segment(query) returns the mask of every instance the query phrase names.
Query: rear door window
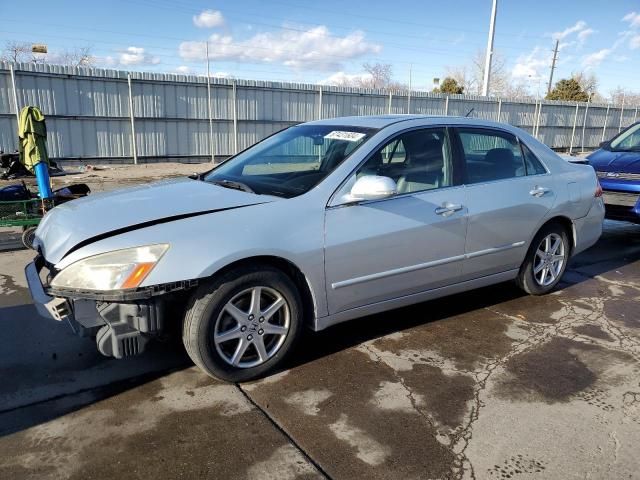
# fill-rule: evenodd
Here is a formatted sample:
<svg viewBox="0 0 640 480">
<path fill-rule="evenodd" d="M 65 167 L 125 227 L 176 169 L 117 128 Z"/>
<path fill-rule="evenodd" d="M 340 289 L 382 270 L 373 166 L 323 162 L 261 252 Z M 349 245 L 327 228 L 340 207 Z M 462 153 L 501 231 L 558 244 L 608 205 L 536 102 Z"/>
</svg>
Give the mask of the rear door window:
<svg viewBox="0 0 640 480">
<path fill-rule="evenodd" d="M 521 149 L 517 138 L 509 133 L 495 130 L 475 128 L 458 128 L 457 131 L 464 157 L 464 164 L 466 168 L 466 184 L 472 184 L 514 178 L 526 175 L 526 170 Z"/>
</svg>

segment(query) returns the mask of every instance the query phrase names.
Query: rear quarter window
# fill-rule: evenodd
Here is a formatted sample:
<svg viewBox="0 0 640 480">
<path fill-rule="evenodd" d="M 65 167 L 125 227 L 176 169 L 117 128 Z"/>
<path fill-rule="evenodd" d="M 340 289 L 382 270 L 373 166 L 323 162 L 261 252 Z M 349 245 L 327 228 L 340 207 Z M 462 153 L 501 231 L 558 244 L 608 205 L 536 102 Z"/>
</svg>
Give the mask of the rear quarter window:
<svg viewBox="0 0 640 480">
<path fill-rule="evenodd" d="M 522 150 L 526 168 L 527 175 L 535 175 L 548 173 L 546 169 L 543 165 L 528 147 L 524 143 L 520 142 Z"/>
</svg>

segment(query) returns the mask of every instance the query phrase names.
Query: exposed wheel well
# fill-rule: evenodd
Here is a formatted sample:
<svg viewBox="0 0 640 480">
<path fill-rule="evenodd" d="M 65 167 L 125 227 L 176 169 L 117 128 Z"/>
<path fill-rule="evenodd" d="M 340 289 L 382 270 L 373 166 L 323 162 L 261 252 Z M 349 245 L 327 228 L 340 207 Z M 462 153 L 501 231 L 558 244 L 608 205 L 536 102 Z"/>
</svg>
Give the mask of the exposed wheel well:
<svg viewBox="0 0 640 480">
<path fill-rule="evenodd" d="M 244 266 L 249 265 L 253 267 L 257 265 L 263 265 L 270 266 L 279 270 L 286 274 L 294 283 L 298 288 L 303 304 L 304 319 L 305 323 L 310 324 L 315 316 L 315 306 L 312 293 L 306 278 L 297 266 L 284 258 L 273 256 L 255 256 L 242 259 L 225 266 L 213 275 L 217 275 Z"/>
<path fill-rule="evenodd" d="M 557 223 L 563 226 L 569 238 L 570 248 L 572 252 L 576 246 L 575 239 L 575 232 L 574 225 L 571 219 L 567 217 L 561 216 L 557 216 L 550 219 L 541 226 L 538 231 L 539 231 L 546 226 L 552 223 Z"/>
</svg>

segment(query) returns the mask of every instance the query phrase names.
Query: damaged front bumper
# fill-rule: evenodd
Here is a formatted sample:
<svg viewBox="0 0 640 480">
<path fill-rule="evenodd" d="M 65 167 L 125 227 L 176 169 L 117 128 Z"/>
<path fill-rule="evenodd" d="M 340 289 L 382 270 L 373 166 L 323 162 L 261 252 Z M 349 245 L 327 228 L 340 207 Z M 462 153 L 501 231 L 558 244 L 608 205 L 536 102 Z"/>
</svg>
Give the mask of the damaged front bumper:
<svg viewBox="0 0 640 480">
<path fill-rule="evenodd" d="M 144 351 L 150 339 L 162 333 L 165 327 L 164 320 L 166 309 L 166 293 L 189 289 L 196 282 L 183 282 L 179 284 L 129 292 L 62 292 L 44 285 L 40 275 L 45 263 L 43 257 L 39 256 L 25 267 L 25 274 L 31 295 L 38 313 L 45 318 L 67 322 L 75 333 L 81 336 L 95 336 L 98 350 L 104 355 L 119 358 L 140 354 Z"/>
</svg>

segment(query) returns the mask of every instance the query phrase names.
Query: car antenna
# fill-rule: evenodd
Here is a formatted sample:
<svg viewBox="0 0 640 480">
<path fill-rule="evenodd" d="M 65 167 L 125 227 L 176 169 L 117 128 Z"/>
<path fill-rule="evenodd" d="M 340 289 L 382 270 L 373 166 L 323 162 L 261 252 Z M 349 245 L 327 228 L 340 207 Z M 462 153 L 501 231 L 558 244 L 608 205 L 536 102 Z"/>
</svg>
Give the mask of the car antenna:
<svg viewBox="0 0 640 480">
<path fill-rule="evenodd" d="M 469 116 L 474 110 L 473 106 L 467 113 L 465 116 L 465 117 L 469 117 Z"/>
</svg>

